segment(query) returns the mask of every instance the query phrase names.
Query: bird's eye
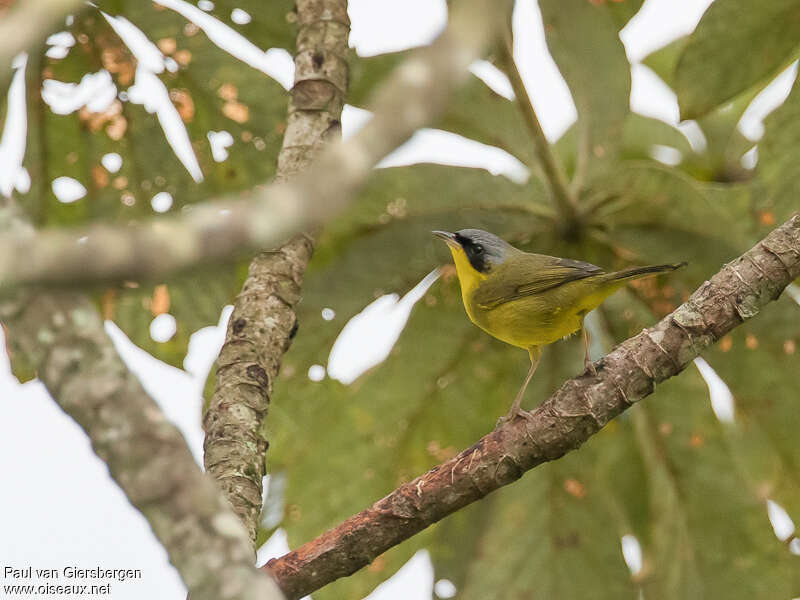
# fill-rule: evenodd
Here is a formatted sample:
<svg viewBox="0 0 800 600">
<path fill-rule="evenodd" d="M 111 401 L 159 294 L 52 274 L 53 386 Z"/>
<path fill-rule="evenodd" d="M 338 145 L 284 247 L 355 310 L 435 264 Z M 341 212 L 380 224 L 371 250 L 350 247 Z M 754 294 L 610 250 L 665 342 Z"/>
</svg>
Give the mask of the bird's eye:
<svg viewBox="0 0 800 600">
<path fill-rule="evenodd" d="M 484 251 L 484 250 L 483 246 L 479 245 L 474 245 L 473 248 L 474 253 L 478 255 L 482 254 Z"/>
</svg>

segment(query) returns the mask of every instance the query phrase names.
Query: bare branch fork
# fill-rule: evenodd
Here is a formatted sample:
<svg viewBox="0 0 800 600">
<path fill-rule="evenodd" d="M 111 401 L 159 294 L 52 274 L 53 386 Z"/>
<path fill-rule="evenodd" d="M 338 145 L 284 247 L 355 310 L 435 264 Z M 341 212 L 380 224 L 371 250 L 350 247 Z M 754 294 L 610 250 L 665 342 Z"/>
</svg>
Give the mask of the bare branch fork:
<svg viewBox="0 0 800 600">
<path fill-rule="evenodd" d="M 778 297 L 784 288 L 800 275 L 800 215 L 795 215 L 747 252 L 730 263 L 702 285 L 682 305 L 654 326 L 627 340 L 596 363 L 596 377 L 587 372 L 564 383 L 551 397 L 530 413 L 531 419 L 518 419 L 495 429 L 468 449 L 400 487 L 370 507 L 312 541 L 266 565 L 290 600 L 299 598 L 339 578 L 354 573 L 382 553 L 457 510 L 520 478 L 525 472 L 545 462 L 555 460 L 579 446 L 619 414 L 654 391 L 656 384 L 681 372 L 702 351 Z"/>
</svg>

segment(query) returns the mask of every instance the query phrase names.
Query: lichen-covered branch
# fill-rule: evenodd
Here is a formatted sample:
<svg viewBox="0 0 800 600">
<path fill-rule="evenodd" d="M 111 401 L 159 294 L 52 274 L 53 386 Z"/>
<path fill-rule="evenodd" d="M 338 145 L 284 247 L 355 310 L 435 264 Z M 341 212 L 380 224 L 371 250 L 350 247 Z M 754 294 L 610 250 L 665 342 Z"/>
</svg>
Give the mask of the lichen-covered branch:
<svg viewBox="0 0 800 600">
<path fill-rule="evenodd" d="M 468 77 L 468 65 L 477 58 L 499 30 L 509 6 L 509 1 L 465 0 L 453 4 L 447 29 L 432 45 L 419 49 L 393 72 L 370 105 L 375 115 L 352 139 L 328 146 L 310 168 L 287 183 L 279 183 L 254 190 L 249 198 L 235 201 L 203 203 L 172 217 L 157 217 L 128 226 L 96 224 L 85 228 L 43 230 L 29 237 L 12 233 L 0 234 L 0 291 L 16 285 L 36 283 L 69 285 L 102 279 L 163 277 L 167 272 L 230 258 L 238 253 L 259 251 L 283 243 L 295 232 L 314 228 L 337 214 L 348 204 L 375 164 L 419 129 L 443 112 L 451 91 Z"/>
<path fill-rule="evenodd" d="M 545 462 L 555 460 L 579 446 L 624 410 L 653 392 L 656 384 L 681 372 L 702 351 L 745 320 L 754 316 L 800 274 L 800 215 L 796 215 L 747 252 L 731 262 L 697 289 L 685 303 L 652 327 L 622 343 L 595 364 L 597 375 L 586 372 L 568 381 L 525 419 L 521 418 L 502 425 L 464 451 L 399 488 L 364 511 L 285 556 L 269 562 L 266 568 L 275 576 L 288 599 L 297 599 L 339 578 L 354 573 L 382 553 L 457 510 L 520 478 L 525 472 Z"/>
<path fill-rule="evenodd" d="M 52 397 L 85 430 L 95 452 L 107 465 L 111 475 L 137 509 L 145 516 L 195 600 L 281 600 L 283 596 L 273 580 L 254 568 L 254 554 L 242 525 L 214 483 L 196 464 L 180 432 L 172 425 L 118 356 L 94 304 L 85 296 L 76 292 L 48 292 L 20 290 L 0 297 L 0 321 L 8 329 L 7 342 L 13 357 L 20 355 L 32 366 Z M 23 219 L 11 201 L 0 198 L 0 230 L 13 229 L 23 235 L 32 233 L 32 227 Z"/>
<path fill-rule="evenodd" d="M 0 89 L 4 89 L 10 78 L 12 60 L 18 53 L 29 50 L 37 44 L 43 42 L 49 32 L 63 22 L 66 16 L 87 6 L 86 0 L 18 0 L 10 7 L 4 9 L 0 6 Z"/>
<path fill-rule="evenodd" d="M 300 234 L 275 251 L 261 253 L 251 262 L 247 280 L 237 298 L 217 364 L 215 389 L 204 417 L 206 470 L 214 476 L 255 543 L 262 503 L 262 482 L 265 472 L 265 454 L 268 446 L 260 431 L 268 408 L 273 382 L 278 372 L 282 358 L 297 328 L 295 306 L 299 299 L 303 275 L 313 250 L 312 237 Z M 292 90 L 287 127 L 278 161 L 278 179 L 284 180 L 305 169 L 326 141 L 338 139 L 341 131 L 340 119 L 348 81 L 346 56 L 350 24 L 345 0 L 299 0 L 296 7 L 299 27 L 295 60 L 295 83 Z"/>
</svg>

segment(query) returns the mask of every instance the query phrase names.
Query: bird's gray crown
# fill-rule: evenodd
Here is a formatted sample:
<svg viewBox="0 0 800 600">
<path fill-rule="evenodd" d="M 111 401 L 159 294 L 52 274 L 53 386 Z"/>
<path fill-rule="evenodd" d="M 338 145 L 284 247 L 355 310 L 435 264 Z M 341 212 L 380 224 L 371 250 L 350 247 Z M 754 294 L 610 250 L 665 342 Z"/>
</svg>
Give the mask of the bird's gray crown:
<svg viewBox="0 0 800 600">
<path fill-rule="evenodd" d="M 462 247 L 473 268 L 482 273 L 488 273 L 497 265 L 502 264 L 510 251 L 514 251 L 513 247 L 497 236 L 489 232 L 478 229 L 463 229 L 455 233 L 455 239 Z"/>
</svg>

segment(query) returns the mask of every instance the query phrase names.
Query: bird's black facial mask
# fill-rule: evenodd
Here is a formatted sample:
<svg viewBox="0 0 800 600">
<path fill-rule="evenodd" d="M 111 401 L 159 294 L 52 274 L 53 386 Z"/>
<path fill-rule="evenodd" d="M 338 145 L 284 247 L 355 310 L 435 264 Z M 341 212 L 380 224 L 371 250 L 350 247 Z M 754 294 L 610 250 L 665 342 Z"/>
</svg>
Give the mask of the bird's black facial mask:
<svg viewBox="0 0 800 600">
<path fill-rule="evenodd" d="M 455 241 L 460 244 L 473 268 L 480 273 L 486 274 L 490 272 L 495 265 L 502 263 L 505 253 L 505 242 L 486 232 L 478 230 L 463 230 L 455 233 Z"/>
</svg>

